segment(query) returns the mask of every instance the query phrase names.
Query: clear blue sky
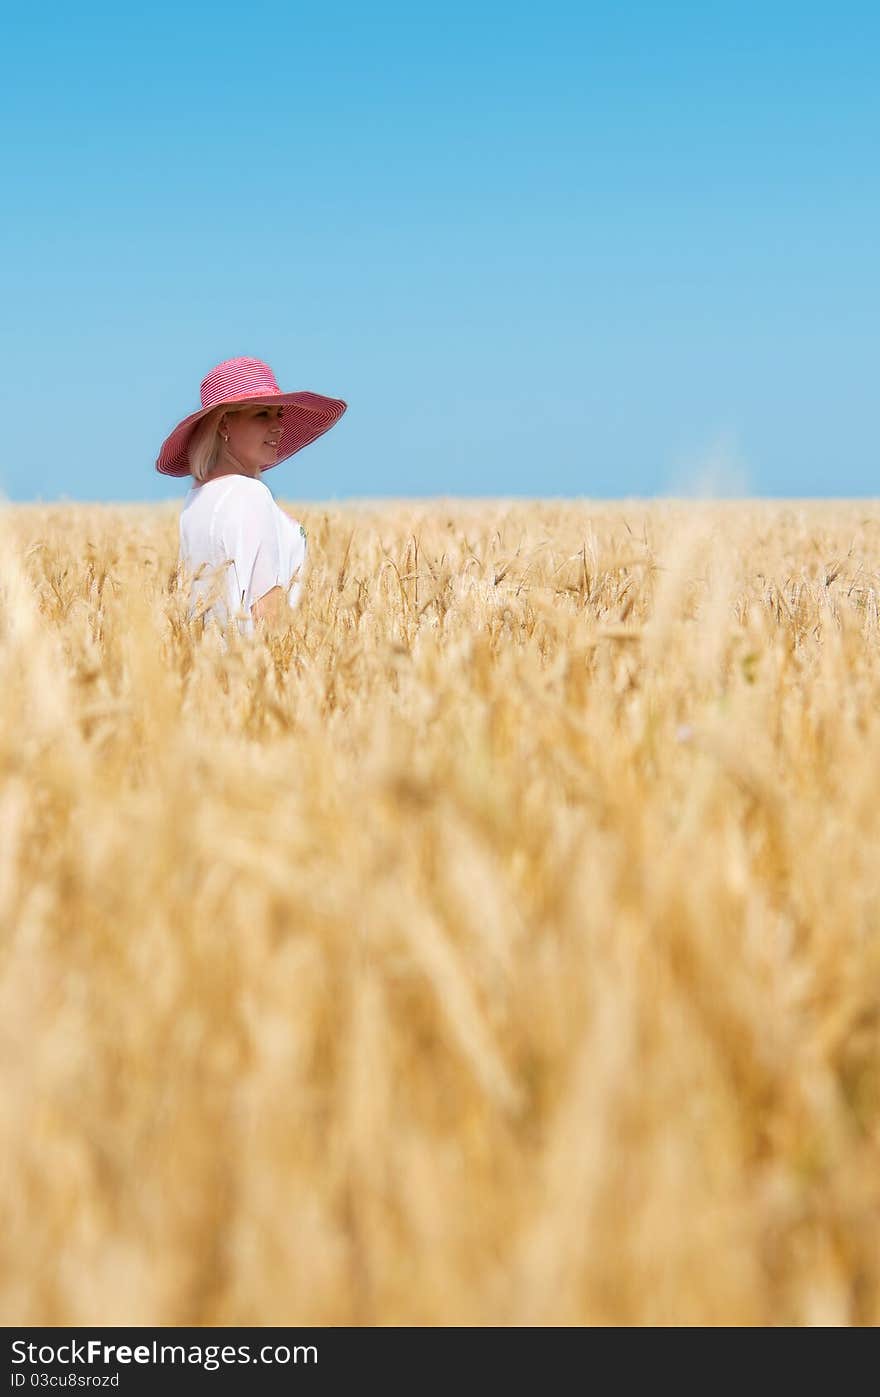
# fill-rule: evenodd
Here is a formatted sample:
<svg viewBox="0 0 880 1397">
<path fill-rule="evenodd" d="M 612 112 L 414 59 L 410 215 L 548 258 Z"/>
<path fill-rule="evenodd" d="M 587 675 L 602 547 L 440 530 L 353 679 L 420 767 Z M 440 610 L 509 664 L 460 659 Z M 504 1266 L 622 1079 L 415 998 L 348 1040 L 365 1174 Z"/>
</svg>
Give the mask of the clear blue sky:
<svg viewBox="0 0 880 1397">
<path fill-rule="evenodd" d="M 154 4 L 143 9 L 82 2 L 5 8 L 0 41 L 2 382 L 4 404 L 0 488 L 9 499 L 146 500 L 182 497 L 188 482 L 159 477 L 153 465 L 161 441 L 177 420 L 197 408 L 200 378 L 219 360 L 245 353 L 268 360 L 283 387 L 344 397 L 350 408 L 337 428 L 265 476 L 278 498 L 312 500 L 405 495 L 644 496 L 679 493 L 707 463 L 735 493 L 796 496 L 880 495 L 880 174 L 879 7 L 875 0 L 577 3 L 338 3 Z"/>
</svg>

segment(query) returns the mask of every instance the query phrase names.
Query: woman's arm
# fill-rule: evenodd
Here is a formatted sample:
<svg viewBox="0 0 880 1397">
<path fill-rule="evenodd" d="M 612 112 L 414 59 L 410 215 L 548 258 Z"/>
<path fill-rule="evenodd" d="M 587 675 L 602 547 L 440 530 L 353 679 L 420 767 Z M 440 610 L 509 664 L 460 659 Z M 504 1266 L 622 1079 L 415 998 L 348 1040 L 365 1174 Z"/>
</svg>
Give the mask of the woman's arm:
<svg viewBox="0 0 880 1397">
<path fill-rule="evenodd" d="M 276 585 L 256 601 L 250 609 L 255 622 L 264 618 L 271 627 L 282 623 L 288 610 L 286 595 L 284 590 L 280 585 Z"/>
<path fill-rule="evenodd" d="M 243 476 L 234 478 L 220 525 L 220 538 L 226 557 L 231 559 L 234 570 L 238 607 L 248 606 L 253 621 L 264 620 L 273 624 L 284 622 L 286 608 L 283 604 L 283 562 L 281 553 L 276 505 L 265 483 Z"/>
</svg>

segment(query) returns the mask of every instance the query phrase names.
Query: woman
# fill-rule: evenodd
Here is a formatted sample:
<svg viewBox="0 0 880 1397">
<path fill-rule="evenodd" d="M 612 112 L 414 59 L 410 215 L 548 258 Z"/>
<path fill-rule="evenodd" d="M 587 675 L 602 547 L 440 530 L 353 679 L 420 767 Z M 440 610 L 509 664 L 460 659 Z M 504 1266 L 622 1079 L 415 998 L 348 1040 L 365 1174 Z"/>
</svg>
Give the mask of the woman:
<svg viewBox="0 0 880 1397">
<path fill-rule="evenodd" d="M 191 577 L 190 616 L 213 620 L 223 629 L 231 618 L 243 634 L 252 634 L 259 618 L 276 625 L 300 599 L 306 553 L 305 529 L 279 508 L 260 475 L 317 439 L 337 422 L 348 405 L 343 401 L 307 392 L 281 393 L 270 367 L 258 359 L 243 357 L 222 362 L 210 371 L 201 384 L 201 409 L 181 421 L 164 441 L 155 465 L 160 474 L 194 477 L 180 516 L 180 561 Z"/>
</svg>

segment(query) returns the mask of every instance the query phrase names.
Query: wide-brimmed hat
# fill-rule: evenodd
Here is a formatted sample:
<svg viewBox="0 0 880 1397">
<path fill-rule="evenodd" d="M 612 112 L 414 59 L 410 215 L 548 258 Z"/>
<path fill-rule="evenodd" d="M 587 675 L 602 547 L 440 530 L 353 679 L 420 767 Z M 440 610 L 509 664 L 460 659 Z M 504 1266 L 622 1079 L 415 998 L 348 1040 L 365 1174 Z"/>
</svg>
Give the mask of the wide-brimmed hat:
<svg viewBox="0 0 880 1397">
<path fill-rule="evenodd" d="M 156 470 L 166 475 L 183 476 L 191 474 L 187 453 L 192 434 L 200 420 L 221 404 L 238 405 L 261 403 L 284 406 L 281 437 L 276 460 L 262 467 L 263 471 L 270 469 L 311 443 L 335 425 L 348 406 L 344 401 L 307 391 L 282 393 L 270 367 L 258 358 L 240 357 L 223 362 L 212 369 L 203 380 L 201 386 L 201 408 L 181 421 L 165 439 L 156 461 Z"/>
</svg>

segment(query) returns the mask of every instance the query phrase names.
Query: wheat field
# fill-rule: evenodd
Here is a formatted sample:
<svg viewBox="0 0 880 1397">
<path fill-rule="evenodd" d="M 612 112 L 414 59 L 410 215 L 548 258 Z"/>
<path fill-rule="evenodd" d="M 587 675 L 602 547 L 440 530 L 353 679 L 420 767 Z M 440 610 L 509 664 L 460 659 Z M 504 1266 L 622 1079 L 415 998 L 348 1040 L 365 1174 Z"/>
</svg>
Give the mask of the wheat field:
<svg viewBox="0 0 880 1397">
<path fill-rule="evenodd" d="M 862 501 L 436 502 L 290 507 L 309 532 L 309 566 L 302 603 L 285 630 L 219 644 L 189 624 L 177 562 L 178 506 L 9 505 L 0 512 L 0 981 L 3 1324 L 322 1325 L 865 1325 L 880 1321 L 880 504 Z"/>
</svg>

